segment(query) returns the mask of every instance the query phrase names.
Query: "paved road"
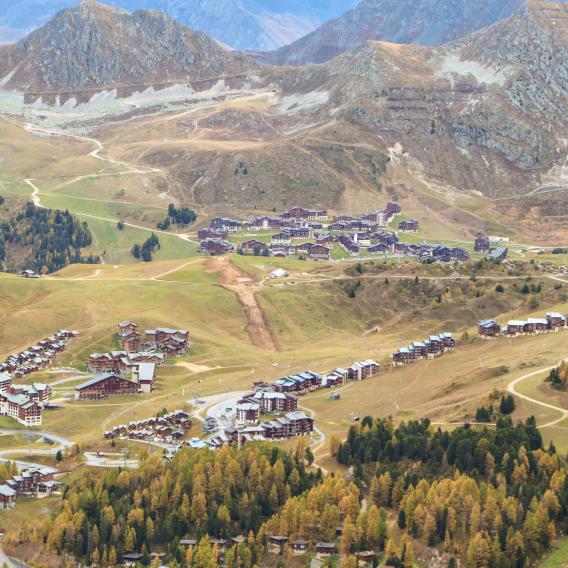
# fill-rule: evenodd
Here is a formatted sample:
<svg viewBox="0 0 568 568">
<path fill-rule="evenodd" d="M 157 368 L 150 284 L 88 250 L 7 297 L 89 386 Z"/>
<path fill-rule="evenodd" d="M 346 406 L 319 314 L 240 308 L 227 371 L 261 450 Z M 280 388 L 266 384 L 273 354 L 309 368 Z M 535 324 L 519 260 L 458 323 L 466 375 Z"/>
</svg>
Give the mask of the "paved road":
<svg viewBox="0 0 568 568">
<path fill-rule="evenodd" d="M 557 367 L 563 362 L 561 360 L 558 364 L 526 374 L 510 382 L 507 387 L 508 392 L 522 399 L 540 406 L 559 412 L 562 416 L 538 427 L 543 428 L 554 426 L 568 418 L 568 410 L 551 404 L 547 403 L 541 401 L 520 393 L 516 390 L 516 386 L 522 382 L 537 375 L 548 372 Z"/>
</svg>

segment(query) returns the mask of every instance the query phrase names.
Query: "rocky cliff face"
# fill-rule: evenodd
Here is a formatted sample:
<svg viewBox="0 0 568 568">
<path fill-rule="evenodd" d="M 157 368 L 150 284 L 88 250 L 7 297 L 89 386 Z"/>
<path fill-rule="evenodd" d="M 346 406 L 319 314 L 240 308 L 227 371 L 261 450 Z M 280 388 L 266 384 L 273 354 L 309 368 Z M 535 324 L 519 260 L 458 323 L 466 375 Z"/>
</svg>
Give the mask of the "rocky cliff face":
<svg viewBox="0 0 568 568">
<path fill-rule="evenodd" d="M 381 40 L 399 43 L 413 43 L 425 45 L 439 45 L 459 38 L 508 17 L 523 4 L 524 0 L 443 0 L 362 0 L 357 6 L 342 16 L 323 25 L 313 32 L 289 45 L 261 56 L 263 60 L 280 65 L 301 65 L 309 63 L 322 63 L 343 52 L 354 49 L 367 40 Z"/>
<path fill-rule="evenodd" d="M 192 31 L 160 12 L 141 10 L 131 14 L 123 10 L 109 7 L 90 0 L 86 0 L 74 8 L 61 11 L 55 18 L 14 46 L 0 48 L 0 75 L 3 79 L 3 87 L 25 91 L 39 91 L 115 87 L 127 85 L 157 85 L 174 81 L 187 82 L 224 75 L 236 75 L 254 70 L 257 66 L 245 56 L 228 51 L 202 32 Z"/>
</svg>

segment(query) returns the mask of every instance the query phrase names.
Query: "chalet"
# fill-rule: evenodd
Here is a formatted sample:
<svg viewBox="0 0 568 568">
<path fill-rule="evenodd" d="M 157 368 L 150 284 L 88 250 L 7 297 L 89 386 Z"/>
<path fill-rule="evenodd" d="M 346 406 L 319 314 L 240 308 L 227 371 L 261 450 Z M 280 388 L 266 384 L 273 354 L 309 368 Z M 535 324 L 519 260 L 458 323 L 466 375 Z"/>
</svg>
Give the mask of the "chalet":
<svg viewBox="0 0 568 568">
<path fill-rule="evenodd" d="M 427 358 L 432 359 L 440 355 L 444 352 L 444 346 L 442 338 L 438 336 L 431 336 L 424 341 L 427 349 Z"/>
<path fill-rule="evenodd" d="M 295 395 L 288 393 L 269 391 L 258 391 L 247 397 L 245 397 L 245 401 L 254 403 L 260 406 L 260 413 L 283 413 L 296 411 L 298 407 L 298 400 Z"/>
<path fill-rule="evenodd" d="M 219 229 L 207 228 L 203 228 L 198 230 L 198 240 L 201 241 L 208 239 L 216 239 L 227 240 L 228 236 L 228 230 Z"/>
<path fill-rule="evenodd" d="M 455 247 L 450 249 L 450 257 L 455 260 L 459 262 L 467 262 L 470 260 L 470 256 L 469 252 L 465 249 L 460 247 Z"/>
<path fill-rule="evenodd" d="M 309 542 L 305 540 L 293 540 L 290 545 L 294 555 L 302 555 L 307 553 L 309 546 Z"/>
<path fill-rule="evenodd" d="M 390 247 L 384 244 L 377 244 L 371 246 L 367 248 L 367 253 L 370 254 L 387 254 L 392 251 Z"/>
<path fill-rule="evenodd" d="M 135 370 L 133 370 L 133 379 L 137 382 L 139 386 L 141 391 L 145 393 L 149 393 L 153 390 L 156 381 L 156 377 L 155 372 L 156 364 L 154 363 L 144 362 L 139 364 Z"/>
<path fill-rule="evenodd" d="M 135 351 L 139 351 L 141 347 L 141 337 L 139 331 L 133 330 L 135 331 L 129 331 L 121 332 L 119 336 L 119 341 L 121 348 L 128 353 Z"/>
<path fill-rule="evenodd" d="M 347 230 L 348 229 L 348 225 L 346 222 L 342 221 L 334 221 L 334 222 L 328 225 L 328 230 L 331 232 L 342 232 Z"/>
<path fill-rule="evenodd" d="M 265 439 L 287 439 L 311 434 L 313 431 L 314 420 L 302 412 L 296 411 L 262 424 L 261 425 Z"/>
<path fill-rule="evenodd" d="M 480 234 L 476 237 L 474 243 L 474 251 L 477 253 L 485 253 L 489 252 L 490 248 L 490 243 L 489 238 L 484 235 Z"/>
<path fill-rule="evenodd" d="M 286 231 L 282 231 L 282 232 L 276 234 L 271 237 L 271 243 L 274 245 L 289 245 L 291 244 L 291 240 L 292 238 L 290 232 Z"/>
<path fill-rule="evenodd" d="M 93 353 L 89 356 L 88 367 L 89 371 L 99 374 L 104 373 L 120 372 L 122 367 L 121 361 L 128 355 L 125 351 L 112 351 L 107 353 Z"/>
<path fill-rule="evenodd" d="M 444 353 L 452 350 L 456 347 L 456 342 L 454 338 L 453 337 L 452 333 L 446 332 L 445 333 L 441 333 L 438 337 L 440 337 L 442 341 L 444 349 Z"/>
<path fill-rule="evenodd" d="M 428 354 L 428 350 L 426 344 L 423 342 L 417 342 L 412 343 L 409 348 L 414 351 L 414 359 L 423 359 L 427 358 Z"/>
<path fill-rule="evenodd" d="M 504 335 L 515 336 L 520 335 L 525 333 L 525 325 L 527 322 L 519 320 L 510 320 L 504 328 L 503 328 L 502 332 Z"/>
<path fill-rule="evenodd" d="M 189 331 L 187 330 L 164 328 L 150 329 L 145 331 L 145 344 L 148 349 L 155 349 L 163 351 L 169 356 L 178 356 L 183 354 L 189 345 Z M 157 361 L 148 361 L 152 363 Z"/>
<path fill-rule="evenodd" d="M 287 536 L 277 535 L 270 535 L 268 541 L 268 548 L 270 552 L 276 553 L 280 553 L 285 545 L 288 543 L 289 539 Z"/>
<path fill-rule="evenodd" d="M 311 249 L 314 245 L 309 242 L 308 242 L 295 246 L 295 251 L 297 254 L 304 255 L 308 255 Z"/>
<path fill-rule="evenodd" d="M 337 548 L 335 543 L 318 542 L 315 547 L 316 551 L 316 557 L 321 558 L 329 557 L 337 553 Z"/>
<path fill-rule="evenodd" d="M 7 373 L 3 372 L 1 373 L 0 374 L 0 392 L 2 392 L 6 390 L 11 386 L 12 380 L 11 376 Z"/>
<path fill-rule="evenodd" d="M 351 256 L 355 256 L 359 255 L 360 248 L 358 244 L 356 243 L 350 238 L 344 235 L 340 235 L 337 239 L 337 241 L 342 248 Z"/>
<path fill-rule="evenodd" d="M 119 335 L 135 332 L 136 332 L 138 328 L 136 323 L 134 323 L 129 321 L 125 321 L 118 324 L 118 331 Z"/>
<path fill-rule="evenodd" d="M 296 252 L 296 248 L 292 245 L 280 245 L 270 244 L 270 248 L 272 256 L 277 257 L 286 257 L 294 255 Z"/>
<path fill-rule="evenodd" d="M 229 241 L 222 239 L 206 239 L 200 242 L 200 253 L 205 255 L 214 256 L 228 254 L 234 251 L 234 247 Z"/>
<path fill-rule="evenodd" d="M 43 407 L 48 401 L 52 394 L 52 390 L 51 386 L 41 383 L 35 383 L 31 385 L 10 384 L 5 390 L 9 393 L 15 395 L 23 395 L 33 402 Z M 2 390 L 0 386 L 0 391 Z"/>
<path fill-rule="evenodd" d="M 125 396 L 134 395 L 138 393 L 139 388 L 138 384 L 123 378 L 115 374 L 103 374 L 85 382 L 75 388 L 75 398 L 78 400 L 93 400 L 102 399 L 111 396 Z"/>
<path fill-rule="evenodd" d="M 561 329 L 567 329 L 567 321 L 566 317 L 561 314 L 557 312 L 553 312 L 551 313 L 547 313 L 546 316 L 550 329 L 557 331 Z M 1 383 L 0 386 L 1 389 Z"/>
<path fill-rule="evenodd" d="M 22 394 L 11 394 L 5 390 L 0 393 L 0 415 L 7 416 L 15 420 L 26 427 L 40 426 L 42 422 L 42 405 L 32 401 L 26 396 Z"/>
<path fill-rule="evenodd" d="M 384 211 L 385 215 L 389 216 L 387 215 L 393 216 L 401 213 L 401 205 L 395 202 L 388 202 L 386 207 Z"/>
<path fill-rule="evenodd" d="M 356 553 L 357 563 L 358 567 L 363 568 L 371 568 L 374 564 L 376 560 L 376 553 L 372 551 L 363 551 Z"/>
<path fill-rule="evenodd" d="M 219 230 L 229 232 L 236 232 L 240 230 L 243 224 L 240 221 L 228 218 L 215 218 L 210 222 L 210 227 L 215 230 Z"/>
<path fill-rule="evenodd" d="M 239 252 L 244 255 L 249 255 L 260 256 L 267 247 L 266 243 L 256 240 L 249 240 L 242 243 L 239 248 Z"/>
<path fill-rule="evenodd" d="M 349 380 L 363 380 L 371 376 L 377 375 L 380 369 L 380 365 L 373 360 L 364 360 L 366 361 L 357 362 L 352 365 L 348 370 L 348 376 Z"/>
<path fill-rule="evenodd" d="M 328 248 L 332 248 L 336 241 L 336 239 L 332 236 L 326 233 L 325 235 L 321 235 L 317 238 L 316 243 L 316 245 L 324 246 Z"/>
<path fill-rule="evenodd" d="M 195 539 L 181 539 L 179 542 L 180 546 L 181 546 L 185 549 L 187 549 L 191 547 L 196 547 L 197 545 L 197 540 Z"/>
<path fill-rule="evenodd" d="M 414 233 L 418 232 L 419 225 L 417 220 L 406 220 L 401 222 L 400 221 L 398 228 L 401 232 L 410 232 Z"/>
<path fill-rule="evenodd" d="M 494 320 L 484 320 L 478 323 L 478 332 L 479 336 L 485 338 L 489 338 L 498 336 L 501 332 L 501 328 L 498 323 Z"/>
<path fill-rule="evenodd" d="M 293 227 L 288 230 L 292 239 L 309 239 L 312 235 L 312 230 L 308 227 Z"/>
<path fill-rule="evenodd" d="M 27 269 L 20 272 L 19 275 L 24 278 L 36 279 L 41 278 L 41 275 L 32 270 L 28 269 Z"/>
<path fill-rule="evenodd" d="M 236 406 L 236 419 L 237 423 L 242 424 L 256 424 L 260 417 L 260 405 L 255 403 L 247 402 L 239 402 Z"/>
<path fill-rule="evenodd" d="M 309 210 L 298 207 L 296 207 L 282 213 L 281 216 L 282 218 L 287 219 L 287 218 L 301 220 L 328 220 L 328 212 L 325 210 Z"/>
<path fill-rule="evenodd" d="M 527 322 L 525 326 L 525 332 L 528 333 L 539 334 L 547 332 L 549 329 L 548 320 L 545 318 L 528 318 Z"/>
<path fill-rule="evenodd" d="M 328 248 L 319 244 L 315 244 L 310 247 L 308 254 L 308 258 L 315 260 L 323 260 L 328 261 L 331 257 L 331 250 Z"/>
<path fill-rule="evenodd" d="M 5 484 L 0 485 L 0 509 L 10 509 L 14 508 L 16 501 L 16 491 L 9 486 Z"/>
<path fill-rule="evenodd" d="M 354 233 L 353 238 L 354 242 L 360 246 L 361 247 L 368 247 L 372 245 L 371 240 L 372 238 L 370 233 L 362 233 L 358 232 L 360 233 Z"/>
</svg>

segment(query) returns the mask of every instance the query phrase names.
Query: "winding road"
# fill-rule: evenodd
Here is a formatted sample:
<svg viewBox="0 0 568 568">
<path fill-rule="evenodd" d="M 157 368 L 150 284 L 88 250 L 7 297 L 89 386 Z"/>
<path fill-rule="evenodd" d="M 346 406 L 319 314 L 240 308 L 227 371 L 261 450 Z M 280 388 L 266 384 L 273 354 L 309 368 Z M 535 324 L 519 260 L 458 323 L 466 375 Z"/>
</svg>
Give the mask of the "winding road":
<svg viewBox="0 0 568 568">
<path fill-rule="evenodd" d="M 538 427 L 541 429 L 554 426 L 568 418 L 568 410 L 533 398 L 518 392 L 516 386 L 528 379 L 541 374 L 548 372 L 557 367 L 564 361 L 568 361 L 568 358 L 555 365 L 526 374 L 510 382 L 507 387 L 507 391 L 517 397 L 542 407 L 550 409 L 560 413 L 560 417 Z"/>
</svg>

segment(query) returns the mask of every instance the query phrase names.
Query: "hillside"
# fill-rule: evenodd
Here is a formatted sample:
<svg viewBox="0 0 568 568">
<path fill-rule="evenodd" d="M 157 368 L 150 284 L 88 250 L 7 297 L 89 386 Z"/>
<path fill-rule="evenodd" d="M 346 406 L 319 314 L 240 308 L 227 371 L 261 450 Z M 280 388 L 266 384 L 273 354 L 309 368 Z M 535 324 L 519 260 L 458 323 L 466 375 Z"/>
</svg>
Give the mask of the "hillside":
<svg viewBox="0 0 568 568">
<path fill-rule="evenodd" d="M 108 4 L 131 11 L 142 8 L 160 10 L 187 26 L 204 32 L 234 49 L 243 50 L 271 50 L 296 40 L 310 32 L 323 23 L 342 14 L 356 4 L 354 0 L 313 1 L 297 0 L 146 0 L 110 0 Z M 16 3 L 0 0 L 0 40 L 20 39 L 34 29 L 44 24 L 60 10 L 72 7 L 77 0 L 21 0 Z"/>
<path fill-rule="evenodd" d="M 84 0 L 80 5 L 60 12 L 45 25 L 15 45 L 0 48 L 0 74 L 4 88 L 27 92 L 40 92 L 69 89 L 112 88 L 134 85 L 156 85 L 175 82 L 186 83 L 196 80 L 215 78 L 221 75 L 237 75 L 255 69 L 256 65 L 245 57 L 228 51 L 202 32 L 192 31 L 160 12 L 139 10 L 131 14 L 123 10 L 106 6 L 93 0 Z"/>
<path fill-rule="evenodd" d="M 354 8 L 338 18 L 326 23 L 306 36 L 273 52 L 262 54 L 261 58 L 265 61 L 280 65 L 302 65 L 310 63 L 322 63 L 341 53 L 355 49 L 368 40 L 382 40 L 405 44 L 440 45 L 459 38 L 508 17 L 523 4 L 523 0 L 480 0 L 473 2 L 466 0 L 449 1 L 443 0 L 362 0 Z"/>
</svg>

